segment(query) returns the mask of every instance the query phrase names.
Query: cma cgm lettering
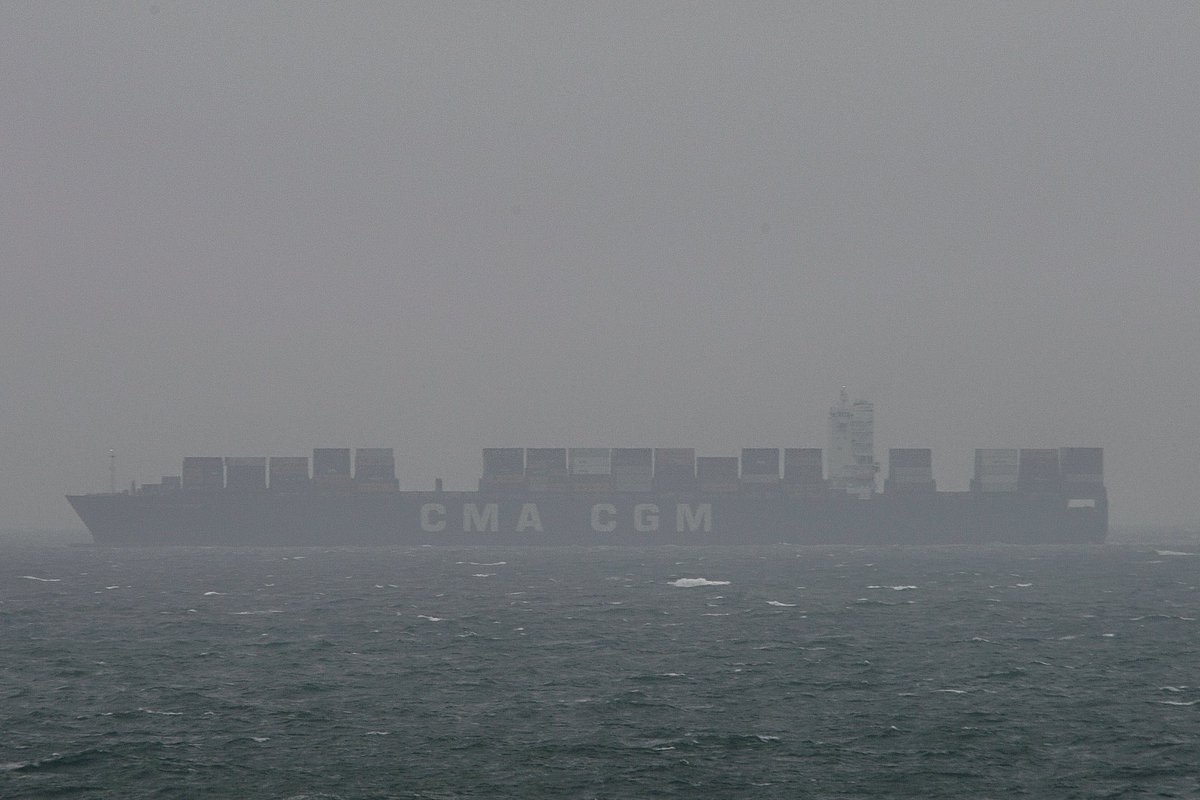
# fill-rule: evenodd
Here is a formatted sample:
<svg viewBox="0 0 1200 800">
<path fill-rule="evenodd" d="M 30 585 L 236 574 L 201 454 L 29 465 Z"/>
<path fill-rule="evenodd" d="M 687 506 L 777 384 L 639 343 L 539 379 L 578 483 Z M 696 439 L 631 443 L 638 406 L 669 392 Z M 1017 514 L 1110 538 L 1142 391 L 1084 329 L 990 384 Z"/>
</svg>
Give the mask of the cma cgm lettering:
<svg viewBox="0 0 1200 800">
<path fill-rule="evenodd" d="M 421 505 L 419 512 L 419 528 L 424 533 L 440 533 L 458 530 L 464 533 L 544 533 L 547 529 L 547 520 L 552 512 L 544 513 L 538 502 L 525 502 L 511 508 L 504 508 L 500 502 L 465 502 L 456 508 L 440 502 L 428 502 Z M 619 507 L 616 503 L 601 502 L 591 504 L 583 524 L 591 531 L 597 533 L 613 533 L 619 530 L 628 530 L 638 533 L 653 533 L 667 529 L 664 525 L 673 525 L 670 529 L 677 533 L 713 533 L 713 509 L 711 503 L 676 503 L 665 512 L 659 503 L 637 503 L 627 507 Z M 554 529 L 561 529 L 561 522 L 556 522 Z"/>
</svg>

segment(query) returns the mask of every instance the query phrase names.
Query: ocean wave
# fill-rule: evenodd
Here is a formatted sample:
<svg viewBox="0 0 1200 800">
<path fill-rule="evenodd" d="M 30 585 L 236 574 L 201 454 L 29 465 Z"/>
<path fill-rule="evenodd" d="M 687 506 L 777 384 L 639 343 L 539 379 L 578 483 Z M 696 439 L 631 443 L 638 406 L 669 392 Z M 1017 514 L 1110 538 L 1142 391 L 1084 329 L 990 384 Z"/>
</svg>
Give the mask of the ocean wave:
<svg viewBox="0 0 1200 800">
<path fill-rule="evenodd" d="M 683 588 L 730 585 L 730 581 L 712 580 L 705 578 L 680 578 L 669 583 L 673 586 Z"/>
</svg>

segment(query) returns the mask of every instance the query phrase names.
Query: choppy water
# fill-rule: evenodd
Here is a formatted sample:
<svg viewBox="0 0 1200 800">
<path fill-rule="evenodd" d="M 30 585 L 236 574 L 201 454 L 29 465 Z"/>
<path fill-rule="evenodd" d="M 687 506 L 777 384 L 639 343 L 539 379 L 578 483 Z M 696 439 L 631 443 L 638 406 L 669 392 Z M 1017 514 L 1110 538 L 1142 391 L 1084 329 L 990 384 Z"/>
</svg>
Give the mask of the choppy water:
<svg viewBox="0 0 1200 800">
<path fill-rule="evenodd" d="M 1195 797 L 1200 795 L 1200 556 L 1140 545 L 1064 548 L 489 549 L 102 549 L 12 545 L 0 548 L 0 797 L 466 797 L 991 798 Z"/>
</svg>

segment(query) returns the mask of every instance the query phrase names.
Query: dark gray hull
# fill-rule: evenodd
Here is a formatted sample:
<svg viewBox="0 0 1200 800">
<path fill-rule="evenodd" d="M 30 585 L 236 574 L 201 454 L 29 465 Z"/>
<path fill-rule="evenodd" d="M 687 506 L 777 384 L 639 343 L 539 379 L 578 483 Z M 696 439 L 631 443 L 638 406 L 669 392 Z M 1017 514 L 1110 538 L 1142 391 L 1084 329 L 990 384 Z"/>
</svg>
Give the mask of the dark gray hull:
<svg viewBox="0 0 1200 800">
<path fill-rule="evenodd" d="M 489 545 L 714 544 L 951 544 L 1016 543 L 1077 544 L 1103 542 L 1108 532 L 1107 499 L 1102 493 L 1091 507 L 1069 507 L 1065 496 L 1056 494 L 941 492 L 914 494 L 877 494 L 865 501 L 831 491 L 804 495 L 685 494 L 530 494 L 518 496 L 469 492 L 221 492 L 176 491 L 159 494 L 103 494 L 67 496 L 97 544 L 126 545 Z"/>
</svg>

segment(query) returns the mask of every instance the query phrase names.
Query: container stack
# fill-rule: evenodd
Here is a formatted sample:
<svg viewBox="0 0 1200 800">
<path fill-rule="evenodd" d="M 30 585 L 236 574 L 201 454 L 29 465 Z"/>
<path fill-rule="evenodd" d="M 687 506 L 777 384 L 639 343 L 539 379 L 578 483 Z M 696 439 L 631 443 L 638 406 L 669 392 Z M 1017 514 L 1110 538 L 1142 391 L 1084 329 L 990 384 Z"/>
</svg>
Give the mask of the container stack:
<svg viewBox="0 0 1200 800">
<path fill-rule="evenodd" d="M 653 451 L 649 448 L 612 448 L 611 453 L 611 471 L 612 489 L 616 492 L 650 492 L 653 487 Z"/>
<path fill-rule="evenodd" d="M 1021 449 L 1019 453 L 1018 476 L 1018 487 L 1021 492 L 1034 493 L 1059 493 L 1062 487 L 1057 449 Z"/>
<path fill-rule="evenodd" d="M 696 462 L 696 472 L 700 491 L 704 493 L 733 493 L 739 491 L 738 466 L 738 457 L 729 457 L 697 457 Z"/>
<path fill-rule="evenodd" d="M 218 491 L 224 489 L 224 460 L 220 457 L 184 457 L 183 462 L 181 480 L 181 485 L 183 489 L 195 491 Z"/>
<path fill-rule="evenodd" d="M 696 491 L 695 454 L 694 448 L 655 448 L 654 453 L 654 488 L 655 492 L 677 493 Z"/>
<path fill-rule="evenodd" d="M 787 448 L 784 452 L 784 467 L 783 482 L 789 493 L 818 493 L 826 487 L 823 472 L 823 452 L 821 448 Z"/>
<path fill-rule="evenodd" d="M 611 477 L 612 467 L 611 450 L 607 448 L 571 448 L 568 452 L 570 479 L 570 488 L 572 492 L 593 493 L 605 493 L 611 490 Z"/>
<path fill-rule="evenodd" d="M 348 491 L 352 486 L 350 448 L 315 448 L 313 452 L 313 488 L 324 491 Z"/>
<path fill-rule="evenodd" d="M 273 491 L 293 492 L 307 490 L 311 484 L 309 473 L 309 457 L 290 457 L 274 456 L 269 459 L 269 488 Z"/>
<path fill-rule="evenodd" d="M 266 478 L 267 459 L 263 457 L 225 457 L 226 489 L 233 491 L 265 491 L 267 487 Z"/>
<path fill-rule="evenodd" d="M 565 491 L 568 483 L 566 448 L 527 448 L 525 475 L 530 492 L 558 492 Z"/>
<path fill-rule="evenodd" d="M 990 448 L 990 449 L 975 449 L 975 471 L 971 486 L 972 491 L 989 493 L 1004 492 L 1014 492 L 1018 491 L 1019 453 L 1018 449 Z"/>
<path fill-rule="evenodd" d="M 744 490 L 755 492 L 770 492 L 776 490 L 781 485 L 780 474 L 780 450 L 776 448 L 743 448 L 741 452 L 741 485 Z"/>
<path fill-rule="evenodd" d="M 356 491 L 381 492 L 398 491 L 398 481 L 395 474 L 394 448 L 356 448 L 355 456 L 354 484 Z"/>
<path fill-rule="evenodd" d="M 932 451 L 927 448 L 891 448 L 889 452 L 888 464 L 889 468 L 888 478 L 885 483 L 885 493 L 931 493 L 937 489 L 932 474 Z"/>
<path fill-rule="evenodd" d="M 1058 467 L 1061 471 L 1063 487 L 1069 489 L 1085 489 L 1086 492 L 1104 488 L 1104 447 L 1059 447 L 1058 452 Z"/>
<path fill-rule="evenodd" d="M 525 477 L 525 451 L 521 448 L 484 448 L 482 452 L 483 462 L 482 476 L 479 483 L 479 491 L 486 492 L 512 493 L 524 491 L 526 486 Z"/>
<path fill-rule="evenodd" d="M 491 492 L 508 493 L 524 491 L 526 486 L 525 477 L 525 451 L 521 448 L 484 448 L 482 452 L 483 466 L 479 486 L 480 492 Z"/>
<path fill-rule="evenodd" d="M 162 491 L 178 491 L 181 487 L 181 476 L 162 476 L 161 481 Z"/>
</svg>

